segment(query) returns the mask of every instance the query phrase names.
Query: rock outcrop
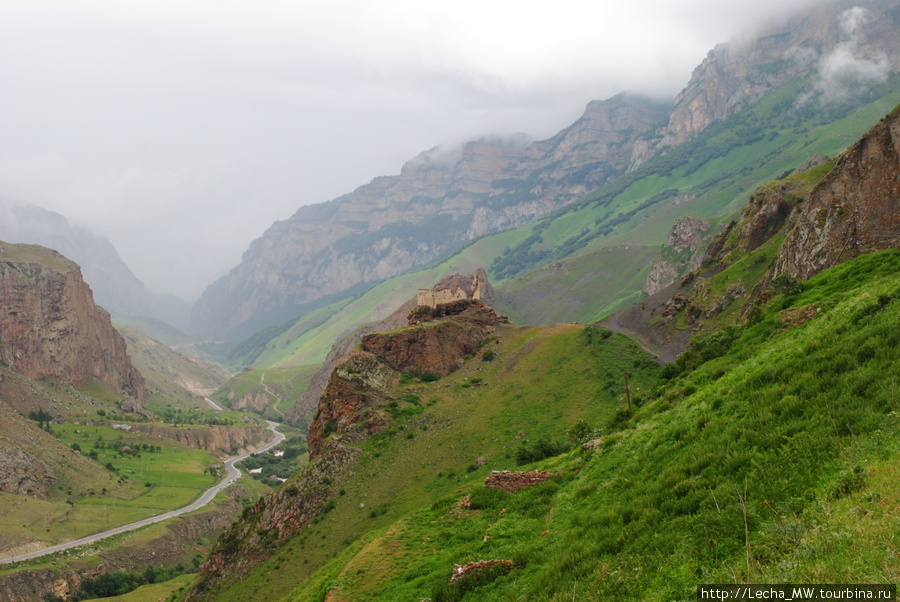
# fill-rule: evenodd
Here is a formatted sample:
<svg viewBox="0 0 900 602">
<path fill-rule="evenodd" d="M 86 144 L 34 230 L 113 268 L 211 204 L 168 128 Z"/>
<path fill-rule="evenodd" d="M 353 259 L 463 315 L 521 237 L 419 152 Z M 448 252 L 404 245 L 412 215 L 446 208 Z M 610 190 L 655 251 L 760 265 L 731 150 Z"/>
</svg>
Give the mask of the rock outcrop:
<svg viewBox="0 0 900 602">
<path fill-rule="evenodd" d="M 699 268 L 703 256 L 700 251 L 708 240 L 706 234 L 710 228 L 709 222 L 696 217 L 687 216 L 675 222 L 649 271 L 643 290 L 648 295 L 652 295 L 671 284 L 686 272 Z"/>
<path fill-rule="evenodd" d="M 900 157 L 897 150 L 900 145 L 900 107 L 898 107 L 839 158 L 833 170 L 813 191 L 796 220 L 796 225 L 782 246 L 777 256 L 773 275 L 790 274 L 802 279 L 806 279 L 830 267 L 859 255 L 889 248 L 897 248 L 900 243 Z"/>
<path fill-rule="evenodd" d="M 0 449 L 0 491 L 45 499 L 49 496 L 49 489 L 57 480 L 51 469 L 43 462 L 31 455 L 21 450 L 12 450 Z"/>
<path fill-rule="evenodd" d="M 457 369 L 466 357 L 476 353 L 482 340 L 492 333 L 498 321 L 495 311 L 476 301 L 458 301 L 458 312 L 446 317 L 427 319 L 416 325 L 390 332 L 368 334 L 362 338 L 361 350 L 353 351 L 339 359 L 319 403 L 317 412 L 309 428 L 308 445 L 310 459 L 318 456 L 325 447 L 325 439 L 333 432 L 347 441 L 355 441 L 366 434 L 377 433 L 387 427 L 389 420 L 384 410 L 393 399 L 385 390 L 398 383 L 401 372 L 442 377 Z"/>
<path fill-rule="evenodd" d="M 439 377 L 443 377 L 459 368 L 465 356 L 475 355 L 482 340 L 492 333 L 498 322 L 498 315 L 491 309 L 477 301 L 462 300 L 440 307 L 451 308 L 449 312 L 442 312 L 446 319 L 420 319 L 415 327 L 387 333 L 374 333 L 364 336 L 361 343 L 362 349 L 375 355 L 396 371 L 421 375 L 429 373 Z"/>
<path fill-rule="evenodd" d="M 133 425 L 133 431 L 170 439 L 196 449 L 201 449 L 229 454 L 240 453 L 254 448 L 268 441 L 270 437 L 267 429 L 257 426 L 230 426 L 180 427 L 167 427 L 150 424 L 139 424 Z"/>
<path fill-rule="evenodd" d="M 380 432 L 388 426 L 388 419 L 384 410 L 393 399 L 386 394 L 386 388 L 399 383 L 399 374 L 374 354 L 356 351 L 342 357 L 335 368 L 320 401 L 318 410 L 309 428 L 308 439 L 308 450 L 310 459 L 319 456 L 325 447 L 325 439 L 333 432 L 347 441 L 357 441 L 364 435 Z"/>
<path fill-rule="evenodd" d="M 318 407 L 319 399 L 327 386 L 339 358 L 348 353 L 362 341 L 363 337 L 372 333 L 397 330 L 408 325 L 408 317 L 416 307 L 416 299 L 412 298 L 382 321 L 363 326 L 334 345 L 328 355 L 322 368 L 315 374 L 303 395 L 285 415 L 285 421 L 296 423 L 304 422 L 308 416 L 314 413 Z M 492 308 L 494 301 L 494 292 L 484 269 L 481 268 L 470 274 L 449 274 L 440 279 L 432 289 L 452 289 L 461 288 L 471 298 L 473 283 L 477 280 L 480 292 L 481 303 Z"/>
<path fill-rule="evenodd" d="M 15 245 L 0 242 L 0 354 L 0 360 L 28 378 L 50 377 L 69 383 L 77 383 L 95 377 L 121 390 L 126 397 L 121 406 L 126 410 L 144 412 L 144 380 L 128 356 L 124 339 L 112 326 L 109 314 L 95 306 L 91 290 L 84 282 L 79 267 L 52 250 L 32 245 Z"/>
</svg>

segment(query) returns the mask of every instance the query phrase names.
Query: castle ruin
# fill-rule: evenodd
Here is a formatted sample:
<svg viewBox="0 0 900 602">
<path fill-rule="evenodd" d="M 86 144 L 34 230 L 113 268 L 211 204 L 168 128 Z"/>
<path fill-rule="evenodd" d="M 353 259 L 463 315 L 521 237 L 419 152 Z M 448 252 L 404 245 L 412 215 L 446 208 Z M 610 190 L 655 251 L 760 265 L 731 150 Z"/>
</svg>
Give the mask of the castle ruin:
<svg viewBox="0 0 900 602">
<path fill-rule="evenodd" d="M 467 299 L 481 301 L 481 292 L 478 273 L 474 273 L 472 283 L 472 291 L 470 295 L 460 285 L 454 288 L 430 289 L 419 289 L 417 295 L 417 306 L 427 306 L 433 309 L 440 305 L 447 304 L 452 302 Z"/>
</svg>

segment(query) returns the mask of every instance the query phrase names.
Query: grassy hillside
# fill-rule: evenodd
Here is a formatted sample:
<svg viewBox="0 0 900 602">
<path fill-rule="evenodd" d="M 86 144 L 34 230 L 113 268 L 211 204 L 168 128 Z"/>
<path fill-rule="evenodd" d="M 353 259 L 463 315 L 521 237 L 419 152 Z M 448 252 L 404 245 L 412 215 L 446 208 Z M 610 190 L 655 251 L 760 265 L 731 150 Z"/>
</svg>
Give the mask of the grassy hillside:
<svg viewBox="0 0 900 602">
<path fill-rule="evenodd" d="M 266 400 L 265 407 L 253 410 L 269 419 L 280 421 L 286 412 L 291 409 L 309 385 L 310 380 L 321 366 L 303 366 L 257 369 L 247 368 L 221 387 L 212 397 L 223 407 L 235 407 L 240 399 L 245 396 L 260 396 Z"/>
<path fill-rule="evenodd" d="M 579 419 L 602 424 L 614 415 L 624 390 L 624 371 L 628 370 L 636 398 L 655 383 L 659 369 L 634 343 L 619 335 L 608 336 L 573 324 L 547 327 L 502 326 L 488 348 L 496 354 L 492 361 L 471 358 L 458 372 L 432 383 L 402 382 L 394 393 L 401 401 L 393 411 L 395 417 L 391 429 L 368 440 L 353 466 L 328 484 L 336 506 L 299 537 L 286 542 L 261 570 L 215 599 L 274 599 L 288 595 L 300 577 L 313 576 L 317 569 L 349 545 L 352 549 L 419 507 L 427 507 L 448 495 L 455 498 L 460 488 L 484 478 L 493 469 L 515 468 L 520 449 L 535 450 L 545 439 L 551 447 L 564 444 L 567 429 Z"/>
<path fill-rule="evenodd" d="M 219 365 L 179 353 L 130 326 L 118 328 L 127 342 L 129 357 L 145 378 L 146 384 L 148 406 L 153 412 L 165 407 L 177 407 L 192 406 L 206 410 L 211 409 L 202 398 L 211 394 L 230 378 L 230 373 Z"/>
<path fill-rule="evenodd" d="M 900 336 L 900 252 L 891 251 L 862 257 L 819 275 L 791 296 L 775 295 L 747 327 L 726 330 L 695 369 L 661 371 L 627 339 L 590 326 L 511 327 L 501 330 L 494 362 L 471 361 L 456 374 L 432 384 L 406 385 L 397 394 L 418 396 L 387 433 L 368 439 L 351 475 L 344 473 L 332 483 L 334 507 L 298 537 L 274 544 L 272 557 L 219 599 L 295 599 L 364 600 L 368 599 L 499 600 L 694 599 L 697 583 L 888 583 L 900 580 L 900 562 L 890 550 L 895 532 L 900 399 L 895 386 Z M 579 419 L 585 420 L 582 436 L 597 428 L 604 442 L 596 452 L 566 451 L 522 468 L 540 467 L 559 473 L 544 484 L 512 494 L 485 489 L 481 484 L 490 469 L 509 469 L 554 445 L 536 443 L 542 436 L 562 442 Z M 512 572 L 478 584 L 449 587 L 452 565 L 485 559 L 512 559 Z M 624 406 L 621 373 L 631 373 L 633 410 Z M 458 505 L 468 495 L 470 508 Z"/>
<path fill-rule="evenodd" d="M 863 98 L 842 106 L 796 105 L 806 82 L 794 82 L 773 91 L 740 113 L 712 126 L 692 141 L 654 159 L 583 199 L 533 224 L 482 238 L 439 266 L 390 279 L 358 297 L 319 309 L 253 346 L 257 350 L 232 362 L 260 367 L 319 364 L 333 343 L 360 325 L 383 318 L 422 287 L 428 287 L 450 270 L 465 272 L 485 265 L 502 301 L 499 310 L 527 323 L 551 323 L 557 321 L 592 321 L 628 306 L 638 299 L 655 249 L 662 244 L 674 221 L 688 214 L 722 221 L 739 211 L 758 187 L 790 171 L 814 154 L 835 155 L 852 143 L 900 101 L 900 78 L 895 77 Z"/>
</svg>

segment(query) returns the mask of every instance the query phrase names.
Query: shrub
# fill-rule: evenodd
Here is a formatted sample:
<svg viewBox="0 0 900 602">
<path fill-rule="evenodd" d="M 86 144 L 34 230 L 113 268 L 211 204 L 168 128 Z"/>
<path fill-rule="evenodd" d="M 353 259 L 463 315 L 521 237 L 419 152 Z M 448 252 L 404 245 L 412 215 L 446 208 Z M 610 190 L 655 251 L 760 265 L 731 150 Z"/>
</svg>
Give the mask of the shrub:
<svg viewBox="0 0 900 602">
<path fill-rule="evenodd" d="M 439 377 L 435 373 L 429 372 L 425 372 L 420 375 L 420 380 L 424 382 L 432 382 L 437 381 Z"/>
<path fill-rule="evenodd" d="M 541 437 L 534 443 L 530 445 L 524 443 L 516 452 L 516 461 L 518 465 L 522 465 L 542 460 L 566 452 L 567 448 L 564 444 L 552 441 L 545 437 Z"/>
<path fill-rule="evenodd" d="M 794 276 L 787 274 L 781 274 L 773 280 L 773 285 L 776 291 L 788 297 L 800 293 L 802 290 L 802 285 Z"/>
<path fill-rule="evenodd" d="M 488 349 L 483 352 L 482 357 L 482 361 L 487 362 L 493 361 L 496 357 L 496 353 L 492 350 Z"/>
</svg>

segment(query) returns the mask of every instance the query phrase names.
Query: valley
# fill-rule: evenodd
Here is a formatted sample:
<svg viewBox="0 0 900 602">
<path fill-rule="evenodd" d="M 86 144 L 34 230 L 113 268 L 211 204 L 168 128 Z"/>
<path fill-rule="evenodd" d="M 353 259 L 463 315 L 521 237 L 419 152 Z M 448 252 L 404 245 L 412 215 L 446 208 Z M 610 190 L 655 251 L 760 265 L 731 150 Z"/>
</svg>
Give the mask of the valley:
<svg viewBox="0 0 900 602">
<path fill-rule="evenodd" d="M 819 3 L 709 52 L 677 97 L 660 100 L 629 93 L 589 102 L 578 120 L 544 140 L 489 136 L 417 154 L 395 175 L 381 176 L 329 201 L 301 206 L 251 243 L 237 266 L 206 289 L 192 307 L 148 292 L 107 241 L 49 211 L 0 206 L 10 220 L 0 232 L 0 598 L 24 601 L 93 599 L 195 601 L 530 600 L 695 600 L 698 584 L 900 584 L 900 559 L 896 547 L 900 421 L 900 43 L 900 7 L 890 0 L 833 1 Z"/>
</svg>

